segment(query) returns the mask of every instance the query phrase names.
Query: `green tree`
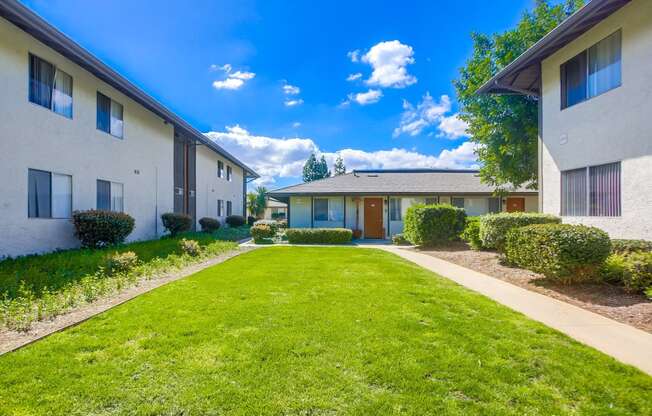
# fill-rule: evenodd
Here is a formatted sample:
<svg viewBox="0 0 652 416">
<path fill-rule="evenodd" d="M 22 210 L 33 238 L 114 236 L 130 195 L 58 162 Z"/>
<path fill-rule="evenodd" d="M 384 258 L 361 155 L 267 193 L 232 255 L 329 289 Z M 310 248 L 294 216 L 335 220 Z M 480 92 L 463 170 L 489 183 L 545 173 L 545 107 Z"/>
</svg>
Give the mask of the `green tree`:
<svg viewBox="0 0 652 416">
<path fill-rule="evenodd" d="M 257 211 L 257 200 L 256 193 L 252 192 L 248 192 L 250 193 L 247 193 L 247 207 L 250 215 L 254 217 L 257 217 L 258 212 Z"/>
<path fill-rule="evenodd" d="M 303 181 L 308 182 L 329 177 L 331 174 L 324 156 L 322 155 L 319 161 L 317 159 L 314 153 L 311 153 L 303 168 Z"/>
<path fill-rule="evenodd" d="M 548 0 L 537 0 L 535 8 L 530 12 L 525 12 L 516 27 L 503 33 L 490 35 L 474 33 L 472 37 L 474 46 L 472 56 L 460 70 L 460 75 L 454 82 L 460 107 L 460 118 L 469 124 L 468 132 L 472 141 L 478 145 L 476 152 L 481 165 L 480 176 L 482 181 L 503 190 L 507 185 L 524 186 L 537 189 L 537 161 L 538 105 L 536 97 L 520 95 L 476 95 L 477 89 L 566 18 L 583 4 L 583 0 L 567 0 L 562 4 L 554 4 Z"/>
<path fill-rule="evenodd" d="M 258 186 L 255 190 L 256 196 L 256 217 L 259 218 L 263 216 L 266 207 L 267 199 L 267 195 L 266 195 L 268 191 L 266 187 L 262 186 Z"/>
<path fill-rule="evenodd" d="M 334 175 L 337 176 L 342 175 L 346 173 L 346 167 L 345 167 L 343 159 L 342 159 L 341 155 L 338 154 L 338 155 L 335 162 L 333 167 L 334 169 Z"/>
</svg>

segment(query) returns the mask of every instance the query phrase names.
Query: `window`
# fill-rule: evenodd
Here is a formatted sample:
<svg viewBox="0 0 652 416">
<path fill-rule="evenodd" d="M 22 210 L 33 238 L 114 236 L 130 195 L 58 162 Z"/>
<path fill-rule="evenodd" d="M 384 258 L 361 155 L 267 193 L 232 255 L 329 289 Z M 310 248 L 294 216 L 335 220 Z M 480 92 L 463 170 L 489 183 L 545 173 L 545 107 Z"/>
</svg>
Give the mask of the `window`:
<svg viewBox="0 0 652 416">
<path fill-rule="evenodd" d="M 493 197 L 488 199 L 488 212 L 491 213 L 497 213 L 501 212 L 501 198 L 500 198 Z"/>
<path fill-rule="evenodd" d="M 98 210 L 112 211 L 117 212 L 123 212 L 124 208 L 124 190 L 123 184 L 119 183 L 102 180 L 97 180 L 97 193 L 96 206 Z"/>
<path fill-rule="evenodd" d="M 97 118 L 96 125 L 98 129 L 119 138 L 123 138 L 124 123 L 123 122 L 123 106 L 115 101 L 97 91 Z"/>
<path fill-rule="evenodd" d="M 226 215 L 228 216 L 232 215 L 232 201 L 226 201 Z"/>
<path fill-rule="evenodd" d="M 566 108 L 621 86 L 621 31 L 617 31 L 611 35 L 561 65 L 561 85 L 562 109 Z"/>
<path fill-rule="evenodd" d="M 464 208 L 464 198 L 457 198 L 453 197 L 451 200 L 451 204 L 456 207 L 460 208 Z"/>
<path fill-rule="evenodd" d="M 562 172 L 561 179 L 561 215 L 566 216 L 621 216 L 621 163 L 608 164 L 566 171 Z"/>
<path fill-rule="evenodd" d="M 437 204 L 438 202 L 438 197 L 429 197 L 425 199 L 425 203 L 426 205 L 430 205 Z"/>
<path fill-rule="evenodd" d="M 217 177 L 220 178 L 224 177 L 224 165 L 222 161 L 218 161 L 217 164 Z"/>
<path fill-rule="evenodd" d="M 393 221 L 402 221 L 401 202 L 401 198 L 390 198 L 389 202 L 390 212 L 390 220 Z"/>
<path fill-rule="evenodd" d="M 217 200 L 217 215 L 218 217 L 222 217 L 224 214 L 224 201 L 222 200 Z"/>
<path fill-rule="evenodd" d="M 72 176 L 60 174 L 34 169 L 28 169 L 28 217 L 33 218 L 71 218 L 72 210 Z"/>
<path fill-rule="evenodd" d="M 227 181 L 231 181 L 232 179 L 232 167 L 227 165 L 226 177 Z"/>
<path fill-rule="evenodd" d="M 314 221 L 328 221 L 328 199 L 324 198 L 314 198 Z"/>
<path fill-rule="evenodd" d="M 47 108 L 68 118 L 72 118 L 72 107 L 73 99 L 72 94 L 73 82 L 71 76 L 57 68 L 52 64 L 30 53 L 29 58 L 29 101 L 36 104 Z"/>
</svg>

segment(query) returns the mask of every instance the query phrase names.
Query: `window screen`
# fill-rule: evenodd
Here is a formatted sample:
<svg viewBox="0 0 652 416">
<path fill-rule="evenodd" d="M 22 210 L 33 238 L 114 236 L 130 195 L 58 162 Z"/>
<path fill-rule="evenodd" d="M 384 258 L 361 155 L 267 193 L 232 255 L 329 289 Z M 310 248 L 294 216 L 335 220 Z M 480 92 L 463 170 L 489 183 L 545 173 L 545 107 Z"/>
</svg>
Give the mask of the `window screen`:
<svg viewBox="0 0 652 416">
<path fill-rule="evenodd" d="M 72 107 L 73 97 L 72 93 L 73 85 L 73 81 L 71 76 L 57 68 L 50 63 L 34 55 L 29 54 L 29 101 L 47 108 L 68 118 L 72 118 Z"/>
<path fill-rule="evenodd" d="M 561 213 L 564 216 L 583 216 L 587 215 L 587 177 L 586 168 L 564 171 L 561 174 L 561 204 L 562 202 Z"/>
<path fill-rule="evenodd" d="M 322 198 L 315 198 L 313 204 L 314 202 L 314 221 L 328 221 L 328 199 Z"/>
<path fill-rule="evenodd" d="M 393 221 L 401 221 L 402 219 L 401 206 L 401 198 L 390 198 L 390 220 Z"/>
<path fill-rule="evenodd" d="M 621 216 L 621 167 L 620 163 L 613 163 L 597 166 L 589 167 L 590 216 Z"/>
<path fill-rule="evenodd" d="M 32 169 L 28 169 L 28 216 L 31 218 L 51 218 L 51 176 L 50 172 Z"/>
</svg>

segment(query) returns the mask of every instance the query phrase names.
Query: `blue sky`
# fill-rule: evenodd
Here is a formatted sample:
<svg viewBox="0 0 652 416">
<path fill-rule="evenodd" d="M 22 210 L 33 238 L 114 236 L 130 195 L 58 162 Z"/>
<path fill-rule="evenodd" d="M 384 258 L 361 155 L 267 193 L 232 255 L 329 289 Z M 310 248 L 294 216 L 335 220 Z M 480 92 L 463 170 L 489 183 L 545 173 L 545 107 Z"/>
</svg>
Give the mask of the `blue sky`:
<svg viewBox="0 0 652 416">
<path fill-rule="evenodd" d="M 534 0 L 402 1 L 220 1 L 146 1 L 24 0 L 25 4 L 119 72 L 257 170 L 263 177 L 258 183 L 274 188 L 299 182 L 301 167 L 311 150 L 323 153 L 331 163 L 338 151 L 349 168 L 444 167 L 477 167 L 463 124 L 456 117 L 455 93 L 451 83 L 471 51 L 470 32 L 493 33 L 514 26 L 524 10 L 533 6 Z"/>
</svg>

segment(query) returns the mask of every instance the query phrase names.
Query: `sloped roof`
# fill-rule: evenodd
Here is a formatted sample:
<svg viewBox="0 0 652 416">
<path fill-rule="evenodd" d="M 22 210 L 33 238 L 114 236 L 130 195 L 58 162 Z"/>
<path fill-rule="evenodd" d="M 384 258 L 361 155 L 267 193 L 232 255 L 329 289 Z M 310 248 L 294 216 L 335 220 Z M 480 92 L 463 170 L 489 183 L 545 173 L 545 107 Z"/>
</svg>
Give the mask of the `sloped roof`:
<svg viewBox="0 0 652 416">
<path fill-rule="evenodd" d="M 205 145 L 213 151 L 223 156 L 244 170 L 249 177 L 260 177 L 257 173 L 221 147 L 139 88 L 50 24 L 28 8 L 16 0 L 0 0 L 0 17 L 4 18 L 65 57 L 69 59 L 112 87 L 121 92 L 164 120 L 174 125 L 176 129 L 193 139 Z"/>
<path fill-rule="evenodd" d="M 401 169 L 403 170 L 358 170 L 344 175 L 336 176 L 270 191 L 268 195 L 275 198 L 280 198 L 295 195 L 384 195 L 388 194 L 421 195 L 446 194 L 486 194 L 493 193 L 495 188 L 482 183 L 476 170 Z M 521 188 L 511 191 L 518 193 L 536 194 L 537 191 Z"/>
<path fill-rule="evenodd" d="M 479 88 L 477 92 L 481 94 L 520 94 L 536 96 L 540 95 L 541 62 L 554 53 L 630 2 L 632 0 L 592 0 L 570 16 Z"/>
</svg>

